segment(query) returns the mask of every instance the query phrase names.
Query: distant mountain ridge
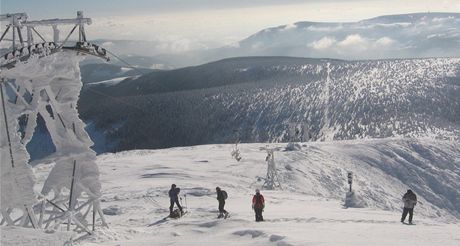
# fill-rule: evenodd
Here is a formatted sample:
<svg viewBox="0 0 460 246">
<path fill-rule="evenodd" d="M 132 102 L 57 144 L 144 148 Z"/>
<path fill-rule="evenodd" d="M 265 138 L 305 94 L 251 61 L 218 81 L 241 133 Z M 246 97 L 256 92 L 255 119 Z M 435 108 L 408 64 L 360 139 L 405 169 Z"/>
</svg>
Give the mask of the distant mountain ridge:
<svg viewBox="0 0 460 246">
<path fill-rule="evenodd" d="M 150 63 L 133 60 L 138 65 L 167 69 L 198 65 L 226 58 L 253 56 L 283 56 L 344 59 L 382 59 L 405 58 L 454 57 L 460 57 L 460 13 L 410 13 L 412 14 L 389 15 L 376 17 L 355 22 L 319 22 L 303 21 L 264 29 L 232 45 L 211 49 L 176 53 L 169 50 L 162 50 L 160 42 L 132 41 L 120 40 L 116 41 L 100 40 L 99 44 L 106 44 L 108 49 L 118 53 L 143 56 L 147 54 L 153 57 Z"/>
<path fill-rule="evenodd" d="M 231 143 L 238 139 L 244 142 L 321 141 L 364 138 L 379 138 L 403 136 L 410 137 L 428 136 L 436 138 L 460 139 L 460 58 L 398 59 L 353 61 L 280 57 L 249 57 L 223 60 L 199 66 L 169 71 L 157 71 L 132 80 L 126 80 L 112 86 L 94 85 L 89 89 L 83 89 L 79 104 L 80 117 L 92 124 L 99 134 L 103 133 L 112 147 L 107 149 L 111 151 L 145 148 L 156 148 L 217 143 Z"/>
<path fill-rule="evenodd" d="M 317 22 L 302 22 L 265 29 L 239 42 L 236 51 L 241 50 L 246 55 L 275 55 L 309 57 L 326 57 L 344 59 L 374 59 L 397 58 L 446 57 L 460 57 L 460 13 L 415 13 L 409 14 L 382 16 L 356 22 L 333 23 Z"/>
</svg>

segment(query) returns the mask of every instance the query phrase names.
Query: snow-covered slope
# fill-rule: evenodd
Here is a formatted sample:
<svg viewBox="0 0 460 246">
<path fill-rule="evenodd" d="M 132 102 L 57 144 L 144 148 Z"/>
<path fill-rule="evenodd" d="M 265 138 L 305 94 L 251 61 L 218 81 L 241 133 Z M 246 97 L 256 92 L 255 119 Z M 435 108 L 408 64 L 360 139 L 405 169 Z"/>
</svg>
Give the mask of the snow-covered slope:
<svg viewBox="0 0 460 246">
<path fill-rule="evenodd" d="M 460 58 L 407 59 L 399 60 L 352 61 L 279 57 L 253 57 L 228 59 L 200 66 L 148 74 L 134 80 L 127 80 L 112 86 L 92 86 L 91 91 L 83 90 L 79 104 L 80 114 L 84 120 L 92 122 L 100 132 L 105 132 L 108 142 L 118 143 L 114 150 L 122 150 L 142 148 L 161 148 L 175 146 L 234 142 L 238 137 L 242 142 L 307 141 L 318 141 L 338 139 L 377 138 L 399 136 L 431 136 L 456 139 L 460 136 Z"/>
<path fill-rule="evenodd" d="M 112 79 L 124 78 L 137 76 L 145 74 L 154 71 L 153 69 L 139 68 L 134 69 L 134 68 L 125 66 L 105 63 L 90 63 L 92 61 L 90 57 L 80 64 L 81 78 L 83 84 L 100 82 L 105 81 Z M 95 60 L 93 61 L 102 62 L 99 60 Z"/>
<path fill-rule="evenodd" d="M 243 158 L 239 163 L 230 157 L 231 145 L 209 145 L 157 150 L 140 150 L 100 155 L 98 159 L 103 186 L 102 206 L 117 215 L 107 216 L 110 229 L 98 229 L 95 235 L 85 239 L 80 245 L 167 245 L 202 245 L 206 244 L 231 245 L 311 245 L 405 245 L 416 237 L 417 245 L 457 245 L 459 241 L 460 197 L 460 150 L 458 142 L 423 139 L 384 139 L 319 143 L 305 143 L 300 151 L 283 151 L 286 144 L 270 144 L 268 148 L 277 148 L 275 160 L 283 189 L 274 191 L 262 190 L 267 202 L 264 215 L 266 222 L 254 223 L 250 200 L 254 190 L 262 186 L 266 172 L 266 144 L 242 144 L 240 148 Z M 166 193 L 173 182 L 181 188 L 181 194 L 186 196 L 189 214 L 180 220 L 164 221 L 160 220 L 168 213 L 169 200 Z M 401 197 L 408 188 L 413 189 L 421 202 L 415 207 L 414 227 L 400 224 Z M 367 204 L 366 208 L 347 208 L 343 206 L 347 187 L 346 171 L 354 171 L 354 191 Z M 231 212 L 231 219 L 217 220 L 217 203 L 214 190 L 218 185 L 230 194 L 225 207 Z M 39 178 L 50 167 L 39 165 L 34 168 Z"/>
</svg>

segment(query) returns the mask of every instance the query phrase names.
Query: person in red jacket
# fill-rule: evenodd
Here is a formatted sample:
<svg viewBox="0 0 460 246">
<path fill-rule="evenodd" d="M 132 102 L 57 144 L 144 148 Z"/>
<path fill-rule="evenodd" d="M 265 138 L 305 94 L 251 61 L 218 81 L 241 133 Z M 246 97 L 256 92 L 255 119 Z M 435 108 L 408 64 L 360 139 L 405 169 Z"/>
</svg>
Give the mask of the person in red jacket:
<svg viewBox="0 0 460 246">
<path fill-rule="evenodd" d="M 253 197 L 252 202 L 252 208 L 254 209 L 255 213 L 255 218 L 256 222 L 263 221 L 263 217 L 262 214 L 265 204 L 264 198 L 262 194 L 260 194 L 260 190 L 258 189 L 256 189 L 256 193 Z"/>
</svg>

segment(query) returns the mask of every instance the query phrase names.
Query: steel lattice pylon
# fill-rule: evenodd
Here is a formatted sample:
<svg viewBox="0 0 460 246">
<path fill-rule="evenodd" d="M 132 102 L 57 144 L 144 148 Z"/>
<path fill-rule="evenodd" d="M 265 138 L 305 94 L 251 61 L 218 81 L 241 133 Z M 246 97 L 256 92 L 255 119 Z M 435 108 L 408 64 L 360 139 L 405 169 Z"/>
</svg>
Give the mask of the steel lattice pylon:
<svg viewBox="0 0 460 246">
<path fill-rule="evenodd" d="M 267 165 L 267 172 L 265 181 L 263 185 L 264 188 L 269 189 L 281 188 L 281 183 L 280 183 L 276 167 L 276 164 L 274 158 L 274 150 L 272 149 L 268 149 L 267 147 L 267 155 L 266 159 Z"/>
<path fill-rule="evenodd" d="M 81 59 L 81 54 L 89 54 L 108 60 L 106 50 L 96 45 L 86 42 L 85 25 L 91 24 L 91 19 L 83 17 L 83 13 L 79 11 L 75 19 L 56 19 L 36 21 L 28 21 L 28 16 L 24 13 L 0 15 L 0 20 L 8 23 L 0 39 L 0 43 L 11 42 L 11 49 L 0 58 L 1 117 L 0 121 L 1 137 L 0 141 L 1 153 L 1 202 L 0 207 L 2 218 L 1 224 L 14 225 L 52 230 L 59 230 L 63 224 L 67 230 L 73 229 L 92 234 L 89 225 L 95 226 L 98 214 L 102 225 L 106 224 L 100 205 L 101 187 L 99 180 L 99 171 L 95 162 L 96 154 L 89 147 L 93 144 L 84 128 L 84 123 L 79 119 L 76 105 L 82 85 L 78 64 Z M 29 163 L 29 156 L 26 146 L 31 140 L 37 126 L 37 118 L 42 118 L 56 151 L 45 160 L 55 164 L 44 184 L 40 194 L 36 194 L 33 189 L 35 184 L 34 176 Z M 47 41 L 34 27 L 49 26 L 53 28 L 53 41 Z M 59 40 L 59 25 L 74 25 L 64 40 Z M 78 32 L 78 39 L 71 41 L 72 33 Z M 86 219 L 92 210 L 92 224 Z M 26 39 L 21 35 L 24 28 L 27 32 Z M 37 35 L 42 42 L 34 41 Z M 6 40 L 7 34 L 11 34 L 11 39 Z"/>
</svg>

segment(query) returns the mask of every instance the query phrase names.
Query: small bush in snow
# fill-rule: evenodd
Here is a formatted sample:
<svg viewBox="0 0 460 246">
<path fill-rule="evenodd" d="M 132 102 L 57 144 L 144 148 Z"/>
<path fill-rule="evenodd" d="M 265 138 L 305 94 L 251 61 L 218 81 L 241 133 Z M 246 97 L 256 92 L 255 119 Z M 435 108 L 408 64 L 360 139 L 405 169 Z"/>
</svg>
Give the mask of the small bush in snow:
<svg viewBox="0 0 460 246">
<path fill-rule="evenodd" d="M 289 143 L 288 143 L 285 149 L 285 151 L 298 151 L 302 149 L 300 148 L 302 148 L 300 144 L 296 143 L 291 143 L 293 142 Z"/>
<path fill-rule="evenodd" d="M 351 192 L 347 192 L 346 195 L 344 207 L 360 208 L 367 207 L 367 205 L 365 201 L 358 195 L 353 191 Z"/>
</svg>

